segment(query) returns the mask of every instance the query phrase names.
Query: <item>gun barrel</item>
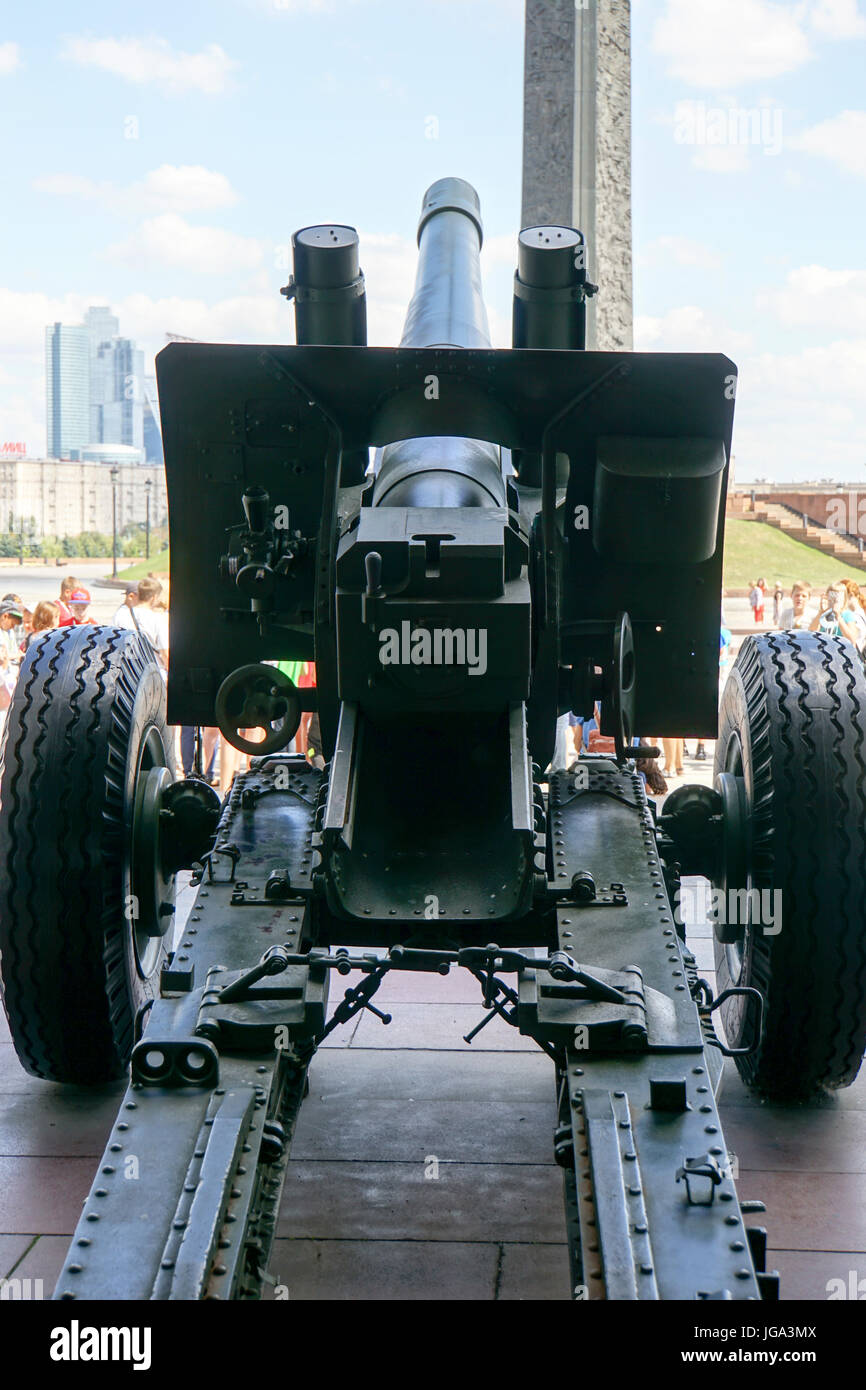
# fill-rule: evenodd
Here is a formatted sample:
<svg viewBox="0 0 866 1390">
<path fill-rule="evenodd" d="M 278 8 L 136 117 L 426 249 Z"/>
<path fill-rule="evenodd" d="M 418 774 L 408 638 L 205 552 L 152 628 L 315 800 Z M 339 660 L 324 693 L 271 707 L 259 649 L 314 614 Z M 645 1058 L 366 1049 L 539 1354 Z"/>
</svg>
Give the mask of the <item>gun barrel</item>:
<svg viewBox="0 0 866 1390">
<path fill-rule="evenodd" d="M 482 292 L 479 254 L 483 236 L 478 195 L 469 183 L 455 177 L 434 182 L 424 196 L 418 230 L 419 258 L 414 292 L 406 316 L 400 347 L 490 348 L 491 344 Z M 506 500 L 498 447 L 485 441 L 447 437 L 423 437 L 394 443 L 383 450 L 378 463 L 373 505 L 427 507 L 503 506 Z"/>
</svg>

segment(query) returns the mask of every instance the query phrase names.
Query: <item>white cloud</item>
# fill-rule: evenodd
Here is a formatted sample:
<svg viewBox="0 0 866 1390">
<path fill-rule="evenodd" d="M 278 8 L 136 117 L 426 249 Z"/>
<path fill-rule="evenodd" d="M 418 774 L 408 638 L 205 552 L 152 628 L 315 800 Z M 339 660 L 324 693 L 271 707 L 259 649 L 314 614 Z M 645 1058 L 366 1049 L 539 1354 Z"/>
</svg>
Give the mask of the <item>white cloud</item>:
<svg viewBox="0 0 866 1390">
<path fill-rule="evenodd" d="M 33 181 L 33 187 L 38 191 L 79 200 L 96 202 L 110 212 L 126 215 L 165 212 L 190 212 L 230 206 L 237 202 L 238 196 L 225 175 L 199 166 L 176 166 L 165 164 L 147 173 L 143 179 L 125 187 L 106 181 L 98 182 L 81 175 L 61 174 L 41 176 Z"/>
<path fill-rule="evenodd" d="M 0 43 L 0 75 L 6 75 L 12 73 L 21 66 L 20 49 L 17 43 L 10 41 Z"/>
<path fill-rule="evenodd" d="M 233 69 L 239 65 L 218 45 L 212 43 L 197 53 L 188 53 L 172 48 L 168 41 L 157 37 L 142 39 L 128 37 L 99 39 L 69 38 L 62 56 L 81 65 L 95 67 L 140 85 L 154 81 L 164 90 L 173 94 L 189 91 L 197 91 L 209 95 L 220 94 L 227 89 Z"/>
<path fill-rule="evenodd" d="M 866 417 L 862 409 L 862 382 L 866 373 L 866 338 L 838 340 L 787 354 L 764 353 L 740 362 L 734 442 L 739 478 L 763 476 L 778 480 L 815 478 L 862 479 L 866 450 Z"/>
<path fill-rule="evenodd" d="M 413 240 L 394 234 L 375 234 L 366 232 L 361 229 L 359 233 L 360 243 L 360 260 L 366 283 L 368 324 L 368 343 L 377 346 L 396 346 L 401 338 L 406 309 L 413 290 L 417 263 L 417 249 Z"/>
<path fill-rule="evenodd" d="M 738 87 L 745 83 L 776 77 L 798 70 L 811 57 L 808 41 L 803 31 L 800 9 L 763 0 L 667 0 L 665 11 L 654 27 L 651 44 L 653 51 L 666 59 L 668 73 L 691 85 L 708 88 Z"/>
<path fill-rule="evenodd" d="M 866 37 L 866 20 L 859 9 L 858 0 L 814 0 L 809 11 L 809 24 L 823 38 L 838 40 Z"/>
<path fill-rule="evenodd" d="M 866 178 L 866 110 L 845 110 L 838 115 L 820 123 L 803 133 L 791 142 L 793 146 L 806 152 L 827 159 L 845 171 Z"/>
<path fill-rule="evenodd" d="M 125 241 L 110 246 L 107 253 L 111 258 L 137 265 L 150 265 L 179 268 L 203 274 L 236 273 L 254 268 L 262 262 L 263 247 L 257 240 L 240 236 L 217 227 L 194 226 L 176 213 L 166 213 L 144 221 L 132 236 Z"/>
<path fill-rule="evenodd" d="M 813 264 L 790 271 L 783 288 L 762 290 L 757 297 L 757 307 L 762 314 L 770 311 L 784 327 L 828 328 L 837 333 L 841 331 L 866 334 L 866 270 L 835 270 Z"/>
<path fill-rule="evenodd" d="M 639 264 L 658 267 L 663 267 L 671 262 L 680 266 L 711 270 L 719 268 L 723 262 L 721 256 L 706 244 L 679 235 L 668 235 L 661 237 L 650 243 L 642 250 L 637 258 Z"/>
<path fill-rule="evenodd" d="M 635 349 L 643 351 L 716 352 L 731 356 L 750 350 L 753 344 L 753 335 L 710 320 L 702 308 L 692 305 L 685 305 L 671 309 L 661 317 L 637 316 L 634 323 Z"/>
</svg>

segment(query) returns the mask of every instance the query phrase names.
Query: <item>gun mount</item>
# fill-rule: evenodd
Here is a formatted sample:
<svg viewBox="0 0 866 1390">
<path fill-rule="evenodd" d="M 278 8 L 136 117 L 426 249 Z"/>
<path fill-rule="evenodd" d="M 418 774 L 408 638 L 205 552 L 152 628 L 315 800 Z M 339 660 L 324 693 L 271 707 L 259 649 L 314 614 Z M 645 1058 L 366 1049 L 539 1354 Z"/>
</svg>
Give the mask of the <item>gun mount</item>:
<svg viewBox="0 0 866 1390">
<path fill-rule="evenodd" d="M 399 349 L 368 348 L 357 234 L 345 226 L 307 228 L 295 235 L 296 346 L 170 345 L 157 358 L 171 525 L 172 595 L 168 720 L 219 727 L 235 745 L 258 753 L 221 808 L 199 780 L 172 785 L 161 679 L 134 634 L 104 628 L 46 633 L 29 649 L 7 726 L 0 820 L 8 872 L 0 903 L 4 998 L 18 1055 L 34 1074 L 94 1083 L 130 1071 L 130 1085 L 57 1287 L 58 1299 L 258 1297 L 308 1063 L 325 1037 L 371 1003 L 387 972 L 468 970 L 480 984 L 483 1019 L 505 1018 L 551 1057 L 560 1103 L 553 1150 L 562 1167 L 574 1296 L 634 1300 L 774 1297 L 778 1280 L 763 1269 L 763 1233 L 745 1229 L 713 1095 L 723 1053 L 769 1094 L 797 1094 L 854 1079 L 866 1039 L 866 993 L 836 989 L 862 963 L 863 897 L 852 892 L 849 810 L 862 796 L 862 753 L 849 734 L 866 706 L 866 682 L 847 645 L 817 634 L 778 634 L 747 643 L 724 695 L 715 788 L 672 797 L 659 824 L 634 762 L 636 733 L 716 736 L 722 535 L 737 372 L 723 355 L 584 352 L 586 283 L 583 237 L 574 228 L 529 228 L 519 235 L 512 349 L 490 347 L 480 284 L 481 217 L 475 190 L 453 178 L 427 190 L 419 227 L 418 277 Z M 747 905 L 742 920 L 717 922 L 718 999 L 698 974 L 679 913 L 681 873 L 702 874 Z M 806 781 L 813 824 L 825 824 L 839 914 L 816 962 L 802 859 L 785 848 L 804 815 Z M 590 714 L 597 699 L 617 751 L 546 775 L 558 714 Z M 318 711 L 327 761 L 324 772 L 285 750 L 305 708 Z M 175 873 L 193 865 L 197 904 L 165 956 Z M 317 687 L 301 692 L 268 662 L 315 659 Z M 765 930 L 762 892 L 786 892 L 786 931 Z M 65 827 L 98 819 L 99 834 L 74 844 L 58 833 L 58 808 Z M 332 973 L 353 978 L 342 1001 L 328 1013 Z M 791 1047 L 790 1021 L 808 1019 L 808 1041 Z M 120 1180 L 125 1154 L 136 1154 L 141 1180 Z M 53 847 L 37 879 L 32 844 Z M 456 717 L 466 757 L 452 757 Z M 831 701 L 840 718 L 814 718 Z"/>
</svg>

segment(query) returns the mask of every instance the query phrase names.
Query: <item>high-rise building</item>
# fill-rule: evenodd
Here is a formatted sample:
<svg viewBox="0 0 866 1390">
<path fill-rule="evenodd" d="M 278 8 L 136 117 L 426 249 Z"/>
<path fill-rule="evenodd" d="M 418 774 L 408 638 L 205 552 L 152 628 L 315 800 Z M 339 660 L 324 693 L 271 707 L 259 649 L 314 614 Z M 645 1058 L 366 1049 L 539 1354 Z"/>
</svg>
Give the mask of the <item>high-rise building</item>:
<svg viewBox="0 0 866 1390">
<path fill-rule="evenodd" d="M 156 376 L 144 376 L 144 445 L 147 462 L 164 463 L 161 431 L 161 422 Z"/>
<path fill-rule="evenodd" d="M 46 413 L 48 454 L 55 458 L 70 458 L 90 442 L 90 334 L 85 326 L 69 326 L 58 323 L 46 327 Z"/>
<path fill-rule="evenodd" d="M 79 457 L 86 445 L 124 445 L 141 451 L 144 447 L 144 355 L 130 339 L 119 337 L 119 322 L 107 306 L 90 306 L 83 325 L 73 327 L 57 324 L 46 329 L 46 366 L 48 434 L 48 453 L 54 457 Z"/>
<path fill-rule="evenodd" d="M 119 336 L 119 321 L 106 306 L 91 306 L 85 316 L 85 326 L 90 334 L 91 346 L 90 405 L 91 433 L 89 443 L 122 444 L 141 449 L 143 445 L 144 370 L 143 355 L 131 340 Z"/>
</svg>

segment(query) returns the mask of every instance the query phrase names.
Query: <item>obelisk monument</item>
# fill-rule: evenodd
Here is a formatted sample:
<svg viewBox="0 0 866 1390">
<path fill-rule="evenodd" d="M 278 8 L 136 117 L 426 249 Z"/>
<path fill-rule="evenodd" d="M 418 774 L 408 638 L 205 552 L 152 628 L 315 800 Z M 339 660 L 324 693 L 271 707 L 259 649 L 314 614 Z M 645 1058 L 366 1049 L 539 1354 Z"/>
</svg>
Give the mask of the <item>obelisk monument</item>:
<svg viewBox="0 0 866 1390">
<path fill-rule="evenodd" d="M 600 286 L 598 295 L 588 302 L 587 348 L 632 349 L 632 279 L 630 81 L 630 0 L 526 0 L 522 224 L 559 223 L 580 228 L 587 242 L 589 280 Z"/>
</svg>

